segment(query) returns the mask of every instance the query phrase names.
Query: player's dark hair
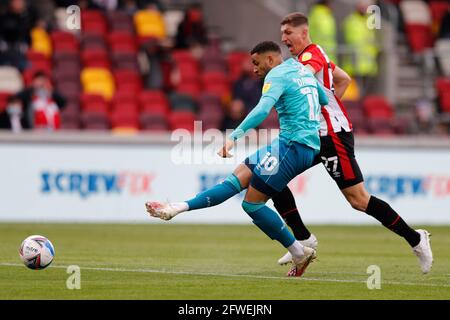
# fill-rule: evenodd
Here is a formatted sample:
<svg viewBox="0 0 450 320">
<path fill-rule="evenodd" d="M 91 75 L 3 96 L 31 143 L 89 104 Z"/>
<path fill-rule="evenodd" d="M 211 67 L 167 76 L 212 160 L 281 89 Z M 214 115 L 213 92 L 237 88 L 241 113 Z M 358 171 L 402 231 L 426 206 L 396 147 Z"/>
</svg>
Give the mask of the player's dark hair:
<svg viewBox="0 0 450 320">
<path fill-rule="evenodd" d="M 254 53 L 260 54 L 268 52 L 275 52 L 281 54 L 281 50 L 279 46 L 279 45 L 274 42 L 270 41 L 265 41 L 258 43 L 251 51 L 252 56 Z"/>
<path fill-rule="evenodd" d="M 306 24 L 307 26 L 308 24 L 308 17 L 304 14 L 300 12 L 293 12 L 295 13 L 291 13 L 284 17 L 282 21 L 281 20 L 281 25 L 290 25 L 294 27 L 295 27 Z"/>
</svg>

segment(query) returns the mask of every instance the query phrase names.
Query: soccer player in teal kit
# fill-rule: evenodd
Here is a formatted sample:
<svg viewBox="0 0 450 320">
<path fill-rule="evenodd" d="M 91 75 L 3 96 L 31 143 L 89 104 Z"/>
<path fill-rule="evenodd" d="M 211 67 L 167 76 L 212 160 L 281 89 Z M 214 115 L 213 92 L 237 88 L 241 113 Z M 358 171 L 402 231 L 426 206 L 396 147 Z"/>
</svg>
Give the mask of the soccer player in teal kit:
<svg viewBox="0 0 450 320">
<path fill-rule="evenodd" d="M 249 129 L 255 128 L 264 121 L 274 105 L 277 111 L 280 124 L 280 133 L 278 138 L 249 157 L 222 183 L 197 195 L 194 199 L 182 203 L 166 204 L 155 202 L 146 203 L 147 211 L 153 216 L 168 220 L 182 212 L 212 206 L 220 203 L 248 187 L 242 207 L 264 233 L 284 246 L 292 255 L 294 264 L 287 276 L 301 276 L 309 264 L 315 257 L 315 250 L 304 246 L 294 237 L 278 214 L 265 205 L 267 200 L 284 189 L 290 180 L 312 166 L 313 160 L 320 150 L 319 128 L 320 124 L 320 107 L 328 103 L 328 98 L 310 71 L 295 59 L 291 58 L 283 62 L 279 46 L 272 42 L 267 41 L 259 44 L 251 51 L 255 74 L 264 79 L 263 94 L 258 104 L 232 133 L 218 154 L 223 157 L 230 157 L 229 151 L 233 148 L 236 140 L 244 136 Z"/>
</svg>

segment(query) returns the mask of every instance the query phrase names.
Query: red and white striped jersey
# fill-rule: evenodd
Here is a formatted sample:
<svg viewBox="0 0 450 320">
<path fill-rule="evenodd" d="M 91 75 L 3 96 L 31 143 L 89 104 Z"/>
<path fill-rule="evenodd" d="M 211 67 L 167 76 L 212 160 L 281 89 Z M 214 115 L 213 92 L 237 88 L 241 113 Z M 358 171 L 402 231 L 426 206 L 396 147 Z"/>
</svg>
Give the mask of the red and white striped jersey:
<svg viewBox="0 0 450 320">
<path fill-rule="evenodd" d="M 334 94 L 333 77 L 332 73 L 336 66 L 333 62 L 329 60 L 328 56 L 320 46 L 316 44 L 309 44 L 298 56 L 298 60 L 304 65 L 311 65 L 315 72 L 315 76 L 320 83 L 322 84 L 329 99 L 329 104 L 322 108 L 321 117 L 320 136 L 326 136 L 330 132 L 339 132 L 343 130 L 347 132 L 352 131 L 352 125 L 347 115 L 347 113 L 340 99 Z"/>
</svg>

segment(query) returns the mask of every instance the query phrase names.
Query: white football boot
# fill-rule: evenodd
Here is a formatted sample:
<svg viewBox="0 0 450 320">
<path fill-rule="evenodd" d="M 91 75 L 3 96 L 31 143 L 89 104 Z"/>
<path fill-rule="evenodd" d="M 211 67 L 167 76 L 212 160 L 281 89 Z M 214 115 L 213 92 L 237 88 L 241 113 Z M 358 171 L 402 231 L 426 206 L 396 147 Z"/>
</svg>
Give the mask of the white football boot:
<svg viewBox="0 0 450 320">
<path fill-rule="evenodd" d="M 414 230 L 420 234 L 420 241 L 418 245 L 413 248 L 414 254 L 419 258 L 419 262 L 421 269 L 424 274 L 428 273 L 432 269 L 433 257 L 430 242 L 430 238 L 431 234 L 425 230 L 420 229 Z"/>
<path fill-rule="evenodd" d="M 153 217 L 159 218 L 166 221 L 170 220 L 174 217 L 180 213 L 184 211 L 185 210 L 181 210 L 175 206 L 171 205 L 170 203 L 152 202 L 148 202 L 145 204 L 147 212 Z"/>
<path fill-rule="evenodd" d="M 314 249 L 307 247 L 303 247 L 304 254 L 300 260 L 294 263 L 294 264 L 291 268 L 287 274 L 288 277 L 301 277 L 304 273 L 309 264 L 316 258 L 316 252 Z"/>
<path fill-rule="evenodd" d="M 314 234 L 311 234 L 309 238 L 304 240 L 299 241 L 304 247 L 308 247 L 312 249 L 317 250 L 318 245 L 318 241 Z M 280 265 L 284 265 L 290 263 L 292 263 L 292 256 L 290 252 L 287 252 L 285 255 L 278 260 L 278 264 Z"/>
</svg>

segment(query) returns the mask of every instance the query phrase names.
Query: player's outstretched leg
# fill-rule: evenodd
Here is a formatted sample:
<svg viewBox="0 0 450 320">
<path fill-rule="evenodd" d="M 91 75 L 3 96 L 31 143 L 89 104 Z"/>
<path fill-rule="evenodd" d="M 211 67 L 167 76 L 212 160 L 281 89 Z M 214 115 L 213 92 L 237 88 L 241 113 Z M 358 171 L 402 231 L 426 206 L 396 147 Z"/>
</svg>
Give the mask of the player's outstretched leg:
<svg viewBox="0 0 450 320">
<path fill-rule="evenodd" d="M 301 218 L 296 205 L 294 197 L 290 189 L 286 186 L 281 192 L 273 196 L 272 198 L 274 205 L 278 212 L 293 232 L 296 239 L 304 246 L 317 250 L 318 244 L 317 239 L 313 233 L 312 235 L 304 224 Z M 278 260 L 278 264 L 283 265 L 287 264 L 292 262 L 292 257 L 289 251 L 285 255 Z"/>
<path fill-rule="evenodd" d="M 364 212 L 373 217 L 388 229 L 402 237 L 406 240 L 413 249 L 413 252 L 418 256 L 420 265 L 423 273 L 428 273 L 430 270 L 432 265 L 433 259 L 429 238 L 429 233 L 424 230 L 413 230 L 390 205 L 384 201 L 376 197 L 369 194 L 364 187 L 363 183 L 360 183 L 351 187 L 341 190 L 342 192 L 353 208 Z"/>
<path fill-rule="evenodd" d="M 294 237 L 285 224 L 276 212 L 272 210 L 263 203 L 254 203 L 243 201 L 242 206 L 243 208 L 252 219 L 254 224 L 260 228 L 270 238 L 279 242 L 290 252 L 294 265 L 289 271 L 287 275 L 299 277 L 303 274 L 310 263 L 316 258 L 316 254 L 315 250 L 304 246 L 298 241 Z"/>
<path fill-rule="evenodd" d="M 198 194 L 193 198 L 184 202 L 172 203 L 150 202 L 146 202 L 146 209 L 151 216 L 165 220 L 169 220 L 181 213 L 186 211 L 199 209 L 217 205 L 227 200 L 237 194 L 242 190 L 239 179 L 233 173 L 222 182 Z"/>
<path fill-rule="evenodd" d="M 261 229 L 267 236 L 283 245 L 291 253 L 294 264 L 287 276 L 301 276 L 305 271 L 307 267 L 316 257 L 316 250 L 303 246 L 293 235 L 288 229 L 284 222 L 277 213 L 265 205 L 268 198 L 266 195 L 250 186 L 247 192 L 245 199 L 242 204 L 244 210 L 252 219 L 253 223 Z"/>
</svg>

